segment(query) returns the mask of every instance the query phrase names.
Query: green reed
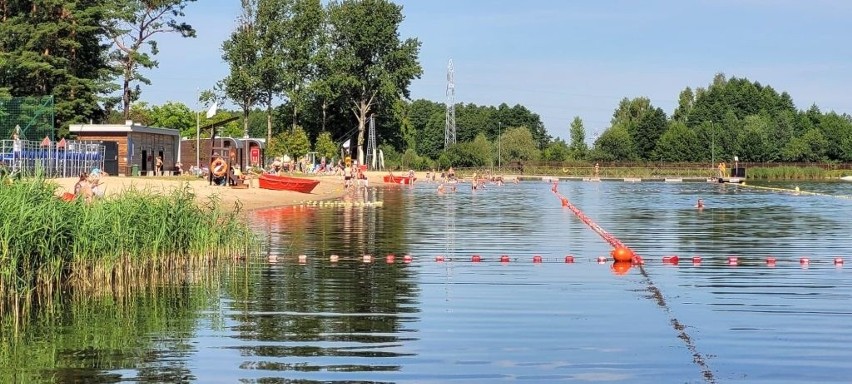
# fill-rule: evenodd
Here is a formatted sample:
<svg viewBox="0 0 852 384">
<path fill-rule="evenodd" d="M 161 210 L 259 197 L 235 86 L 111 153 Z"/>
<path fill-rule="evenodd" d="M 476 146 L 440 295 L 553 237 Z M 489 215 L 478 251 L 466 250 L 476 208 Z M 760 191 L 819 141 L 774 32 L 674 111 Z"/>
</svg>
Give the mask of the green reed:
<svg viewBox="0 0 852 384">
<path fill-rule="evenodd" d="M 816 180 L 828 178 L 830 172 L 820 167 L 777 166 L 779 167 L 758 167 L 748 168 L 747 179 L 772 180 Z"/>
<path fill-rule="evenodd" d="M 214 197 L 200 204 L 188 185 L 164 194 L 132 188 L 119 195 L 87 203 L 81 200 L 65 202 L 53 195 L 58 186 L 47 180 L 37 177 L 13 182 L 3 182 L 0 188 L 0 297 L 27 294 L 39 289 L 51 291 L 68 282 L 87 286 L 120 285 L 130 280 L 143 278 L 153 270 L 184 270 L 194 265 L 214 263 L 222 258 L 239 256 L 256 248 L 257 241 L 240 214 L 240 205 L 228 210 Z"/>
</svg>

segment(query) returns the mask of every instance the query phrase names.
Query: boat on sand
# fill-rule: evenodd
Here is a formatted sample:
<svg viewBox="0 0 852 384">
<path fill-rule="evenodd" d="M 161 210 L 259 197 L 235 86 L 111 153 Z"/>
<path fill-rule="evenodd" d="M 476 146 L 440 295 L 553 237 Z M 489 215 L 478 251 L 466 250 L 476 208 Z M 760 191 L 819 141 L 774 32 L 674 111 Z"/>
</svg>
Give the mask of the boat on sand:
<svg viewBox="0 0 852 384">
<path fill-rule="evenodd" d="M 304 193 L 310 193 L 319 183 L 319 181 L 310 179 L 286 176 L 282 176 L 270 174 L 261 174 L 259 177 L 259 187 L 265 189 L 287 191 L 294 191 Z"/>
</svg>

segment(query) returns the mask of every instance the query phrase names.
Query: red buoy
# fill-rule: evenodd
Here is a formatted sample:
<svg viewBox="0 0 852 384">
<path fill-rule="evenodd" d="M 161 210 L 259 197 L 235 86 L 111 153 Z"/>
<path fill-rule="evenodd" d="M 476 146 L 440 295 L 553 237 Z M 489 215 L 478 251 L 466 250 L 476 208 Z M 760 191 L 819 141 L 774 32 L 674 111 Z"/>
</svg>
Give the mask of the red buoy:
<svg viewBox="0 0 852 384">
<path fill-rule="evenodd" d="M 699 256 L 694 256 L 692 259 L 692 263 L 695 264 L 700 264 L 702 262 L 702 258 Z"/>
<path fill-rule="evenodd" d="M 471 258 L 471 262 L 480 262 L 481 260 L 481 256 L 479 255 L 473 255 Z"/>
<path fill-rule="evenodd" d="M 598 256 L 600 257 L 597 257 L 597 262 L 600 264 L 606 263 L 607 260 L 606 257 L 602 256 Z"/>
<path fill-rule="evenodd" d="M 511 262 L 510 261 L 510 259 L 508 255 L 502 255 L 500 258 L 500 262 L 505 263 Z"/>
<path fill-rule="evenodd" d="M 807 265 L 805 264 L 809 264 L 810 261 L 809 258 L 805 257 L 801 257 L 803 258 L 800 258 L 800 264 Z"/>
<path fill-rule="evenodd" d="M 403 262 L 405 263 L 409 263 L 412 262 L 412 256 L 410 255 L 405 255 L 403 258 Z"/>
<path fill-rule="evenodd" d="M 538 255 L 534 255 L 533 258 L 533 263 L 542 263 L 542 256 Z"/>
<path fill-rule="evenodd" d="M 435 257 L 435 261 L 438 262 L 444 262 L 445 258 L 443 257 L 445 256 L 439 255 Z"/>
<path fill-rule="evenodd" d="M 838 257 L 834 259 L 834 264 L 837 265 L 842 265 L 844 262 L 843 258 Z"/>
<path fill-rule="evenodd" d="M 571 255 L 566 255 L 565 258 L 565 263 L 574 263 L 574 257 Z"/>
<path fill-rule="evenodd" d="M 731 265 L 737 265 L 738 263 L 738 258 L 734 256 L 730 256 L 729 258 L 728 256 L 728 264 Z"/>
<path fill-rule="evenodd" d="M 766 264 L 770 266 L 774 266 L 776 263 L 776 258 L 771 256 L 766 258 Z"/>
<path fill-rule="evenodd" d="M 391 264 L 393 264 L 395 261 L 395 255 L 393 254 L 390 254 L 386 255 L 386 263 Z"/>
</svg>

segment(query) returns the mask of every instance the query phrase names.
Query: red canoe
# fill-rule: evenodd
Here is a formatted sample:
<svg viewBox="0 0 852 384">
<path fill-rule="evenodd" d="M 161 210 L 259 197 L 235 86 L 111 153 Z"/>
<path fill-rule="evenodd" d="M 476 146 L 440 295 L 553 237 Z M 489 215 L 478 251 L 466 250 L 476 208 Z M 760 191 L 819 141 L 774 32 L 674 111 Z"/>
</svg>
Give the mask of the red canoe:
<svg viewBox="0 0 852 384">
<path fill-rule="evenodd" d="M 259 178 L 259 187 L 264 189 L 294 191 L 304 193 L 310 193 L 319 183 L 319 181 L 305 178 L 300 178 L 284 176 L 280 176 L 269 174 L 262 174 Z"/>
<path fill-rule="evenodd" d="M 383 178 L 385 183 L 402 184 L 411 184 L 416 178 L 404 176 L 399 176 L 385 175 Z"/>
</svg>

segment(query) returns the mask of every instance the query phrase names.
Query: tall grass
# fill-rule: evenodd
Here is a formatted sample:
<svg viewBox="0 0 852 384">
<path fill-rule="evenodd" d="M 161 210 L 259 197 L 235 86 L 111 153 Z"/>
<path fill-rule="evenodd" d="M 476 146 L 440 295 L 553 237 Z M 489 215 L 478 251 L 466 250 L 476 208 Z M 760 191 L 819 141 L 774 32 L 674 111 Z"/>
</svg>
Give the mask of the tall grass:
<svg viewBox="0 0 852 384">
<path fill-rule="evenodd" d="M 83 287 L 90 286 L 121 285 L 130 280 L 143 278 L 154 270 L 184 270 L 200 263 L 213 263 L 224 257 L 237 256 L 255 248 L 257 241 L 240 215 L 239 206 L 227 210 L 214 198 L 199 205 L 189 186 L 164 194 L 132 189 L 120 195 L 89 203 L 79 200 L 66 202 L 55 197 L 56 184 L 42 178 L 37 177 L 11 182 L 3 182 L 0 188 L 0 297 L 23 296 L 38 290 L 51 293 L 65 283 L 73 283 Z"/>
<path fill-rule="evenodd" d="M 747 179 L 772 180 L 813 180 L 824 179 L 828 177 L 831 171 L 815 166 L 809 167 L 787 166 L 780 166 L 776 167 L 758 167 L 748 168 Z"/>
</svg>

